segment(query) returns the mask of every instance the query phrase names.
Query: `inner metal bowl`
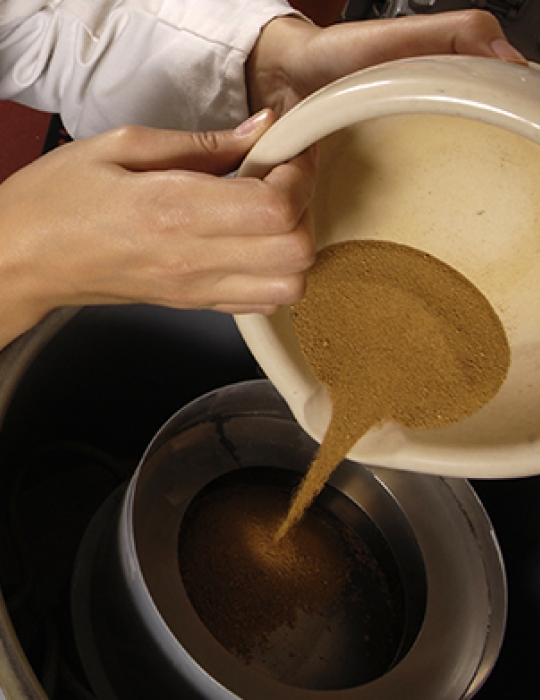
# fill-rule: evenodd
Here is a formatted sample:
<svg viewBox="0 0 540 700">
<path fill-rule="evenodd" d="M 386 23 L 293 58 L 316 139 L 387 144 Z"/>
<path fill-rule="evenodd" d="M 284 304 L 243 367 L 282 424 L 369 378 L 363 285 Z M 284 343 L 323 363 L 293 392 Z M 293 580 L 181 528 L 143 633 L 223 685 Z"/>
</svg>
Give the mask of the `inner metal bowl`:
<svg viewBox="0 0 540 700">
<path fill-rule="evenodd" d="M 125 493 L 117 494 L 97 516 L 82 546 L 73 585 L 73 606 L 77 641 L 88 676 L 100 698 L 107 700 L 178 697 L 259 700 L 314 700 L 328 695 L 311 682 L 284 682 L 279 670 L 243 662 L 220 645 L 200 620 L 187 595 L 178 564 L 178 538 L 183 516 L 202 491 L 224 479 L 271 478 L 276 473 L 301 477 L 310 462 L 317 444 L 299 427 L 282 398 L 267 380 L 237 384 L 201 397 L 171 418 L 153 440 Z M 491 670 L 500 649 L 506 618 L 506 581 L 499 548 L 485 512 L 466 481 L 368 467 L 345 461 L 336 471 L 322 497 L 324 507 L 373 544 L 383 540 L 399 573 L 404 604 L 402 637 L 397 657 L 368 682 L 355 682 L 355 648 L 343 650 L 342 640 L 332 640 L 326 664 L 345 663 L 346 687 L 332 691 L 349 700 L 417 700 L 420 696 L 451 700 L 473 697 Z M 303 666 L 322 665 L 304 649 Z"/>
</svg>

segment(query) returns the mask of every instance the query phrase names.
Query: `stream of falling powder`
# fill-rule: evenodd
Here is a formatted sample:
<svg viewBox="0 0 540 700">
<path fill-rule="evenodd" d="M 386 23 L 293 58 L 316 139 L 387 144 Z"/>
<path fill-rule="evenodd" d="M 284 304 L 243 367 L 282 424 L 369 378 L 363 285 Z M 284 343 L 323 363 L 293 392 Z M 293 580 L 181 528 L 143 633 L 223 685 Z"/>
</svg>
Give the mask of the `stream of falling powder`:
<svg viewBox="0 0 540 700">
<path fill-rule="evenodd" d="M 328 388 L 332 406 L 332 418 L 319 450 L 291 503 L 287 516 L 278 529 L 276 539 L 280 541 L 302 517 L 334 470 L 367 431 L 383 421 L 392 420 L 412 429 L 443 427 L 475 413 L 496 394 L 506 376 L 510 361 L 510 350 L 505 331 L 496 313 L 484 295 L 463 275 L 433 256 L 411 247 L 385 241 L 359 240 L 332 245 L 322 250 L 308 278 L 306 296 L 292 310 L 293 323 L 305 359 L 318 380 Z"/>
</svg>

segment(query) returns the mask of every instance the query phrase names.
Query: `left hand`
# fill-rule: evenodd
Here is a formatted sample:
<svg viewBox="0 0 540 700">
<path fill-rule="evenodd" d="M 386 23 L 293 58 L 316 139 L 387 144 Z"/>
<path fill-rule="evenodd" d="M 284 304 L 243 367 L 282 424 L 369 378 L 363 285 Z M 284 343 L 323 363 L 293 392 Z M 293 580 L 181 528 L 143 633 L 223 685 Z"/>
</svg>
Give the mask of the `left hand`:
<svg viewBox="0 0 540 700">
<path fill-rule="evenodd" d="M 390 60 L 430 54 L 463 54 L 488 57 L 526 64 L 526 60 L 507 41 L 499 23 L 491 13 L 478 10 L 468 10 L 388 19 L 341 23 L 323 29 L 293 16 L 274 19 L 263 30 L 246 67 L 251 112 L 270 106 L 279 117 L 308 95 L 327 84 L 352 72 Z"/>
<path fill-rule="evenodd" d="M 315 248 L 307 208 L 316 181 L 316 153 L 310 149 L 288 163 L 276 166 L 264 179 L 222 177 L 236 168 L 275 119 L 268 109 L 233 131 L 196 133 L 131 126 L 76 141 L 56 149 L 13 174 L 0 187 L 0 349 L 58 306 L 143 303 L 182 308 L 209 308 L 230 313 L 272 313 L 280 306 L 295 303 L 303 296 L 306 272 L 314 262 Z"/>
</svg>

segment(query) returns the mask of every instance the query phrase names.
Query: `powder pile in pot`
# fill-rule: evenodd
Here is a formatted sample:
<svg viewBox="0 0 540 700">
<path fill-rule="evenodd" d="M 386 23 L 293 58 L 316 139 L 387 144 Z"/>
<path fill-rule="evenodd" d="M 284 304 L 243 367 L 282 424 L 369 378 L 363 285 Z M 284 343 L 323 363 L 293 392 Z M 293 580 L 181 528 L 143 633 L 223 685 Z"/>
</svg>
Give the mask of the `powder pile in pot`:
<svg viewBox="0 0 540 700">
<path fill-rule="evenodd" d="M 510 361 L 510 350 L 504 327 L 489 301 L 466 277 L 439 259 L 412 247 L 380 240 L 354 240 L 329 246 L 321 251 L 308 277 L 306 296 L 292 309 L 293 324 L 305 359 L 317 379 L 327 387 L 332 405 L 332 418 L 319 450 L 292 502 L 287 516 L 277 530 L 276 539 L 281 540 L 301 518 L 339 464 L 367 431 L 384 421 L 394 421 L 410 429 L 437 428 L 456 422 L 477 412 L 497 393 L 507 374 Z"/>
<path fill-rule="evenodd" d="M 184 516 L 179 538 L 179 566 L 186 591 L 200 619 L 219 643 L 244 662 L 283 682 L 315 689 L 341 688 L 367 682 L 385 671 L 392 663 L 401 646 L 405 619 L 402 582 L 389 550 L 370 535 L 364 540 L 330 511 L 318 504 L 314 505 L 286 539 L 276 544 L 274 533 L 287 512 L 292 490 L 262 483 L 241 483 L 217 488 L 196 498 Z"/>
</svg>

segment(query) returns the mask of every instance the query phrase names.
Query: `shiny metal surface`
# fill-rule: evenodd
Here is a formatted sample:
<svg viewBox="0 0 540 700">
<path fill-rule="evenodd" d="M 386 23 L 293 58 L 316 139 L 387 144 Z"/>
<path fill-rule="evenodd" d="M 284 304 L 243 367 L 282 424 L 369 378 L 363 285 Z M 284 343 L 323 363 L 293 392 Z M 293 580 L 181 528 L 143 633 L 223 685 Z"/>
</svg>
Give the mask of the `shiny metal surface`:
<svg viewBox="0 0 540 700">
<path fill-rule="evenodd" d="M 100 446 L 114 454 L 129 451 L 135 465 L 155 431 L 177 408 L 217 386 L 260 376 L 234 329 L 234 325 L 221 317 L 198 312 L 195 317 L 170 310 L 122 308 L 116 309 L 85 309 L 61 328 L 32 363 L 9 402 L 9 409 L 1 434 L 4 447 L 0 452 L 0 466 L 6 472 L 5 443 L 18 444 L 23 450 L 45 440 L 76 437 Z M 533 698 L 539 686 L 537 629 L 540 621 L 540 521 L 538 514 L 540 478 L 476 482 L 471 483 L 487 509 L 503 551 L 508 577 L 509 613 L 503 646 L 495 667 L 475 697 L 484 700 L 506 700 L 511 697 Z M 9 638 L 10 658 L 4 647 L 0 653 L 3 661 L 14 665 L 17 674 L 0 675 L 0 687 L 9 699 L 44 698 L 32 672 L 25 686 L 6 687 L 5 679 L 28 678 L 27 661 L 12 640 L 11 623 L 2 615 L 3 639 Z M 1 550 L 0 572 L 10 579 L 11 562 Z M 67 533 L 73 523 L 70 514 L 66 512 L 65 527 Z M 86 493 L 85 486 L 77 482 L 75 491 Z M 519 681 L 519 693 L 516 689 L 516 677 Z M 7 413 L 4 400 L 2 414 Z"/>
<path fill-rule="evenodd" d="M 314 444 L 298 426 L 268 381 L 239 384 L 204 396 L 187 406 L 167 423 L 151 445 L 125 495 L 91 546 L 95 555 L 83 556 L 85 567 L 74 587 L 79 606 L 78 634 L 89 675 L 104 700 L 144 699 L 151 690 L 164 700 L 178 696 L 194 698 L 262 700 L 322 698 L 326 692 L 288 686 L 245 665 L 225 651 L 207 632 L 187 600 L 176 562 L 178 528 L 183 512 L 199 490 L 219 475 L 247 467 L 286 464 L 288 468 L 303 469 Z M 357 700 L 414 700 L 420 697 L 453 700 L 472 697 L 482 685 L 497 658 L 504 631 L 506 615 L 506 587 L 504 570 L 497 542 L 485 512 L 467 482 L 367 467 L 346 461 L 331 480 L 331 485 L 370 516 L 389 542 L 403 570 L 410 604 L 425 573 L 427 588 L 425 616 L 410 649 L 396 666 L 367 685 L 340 690 L 340 697 Z M 112 542 L 107 555 L 99 543 Z"/>
</svg>

